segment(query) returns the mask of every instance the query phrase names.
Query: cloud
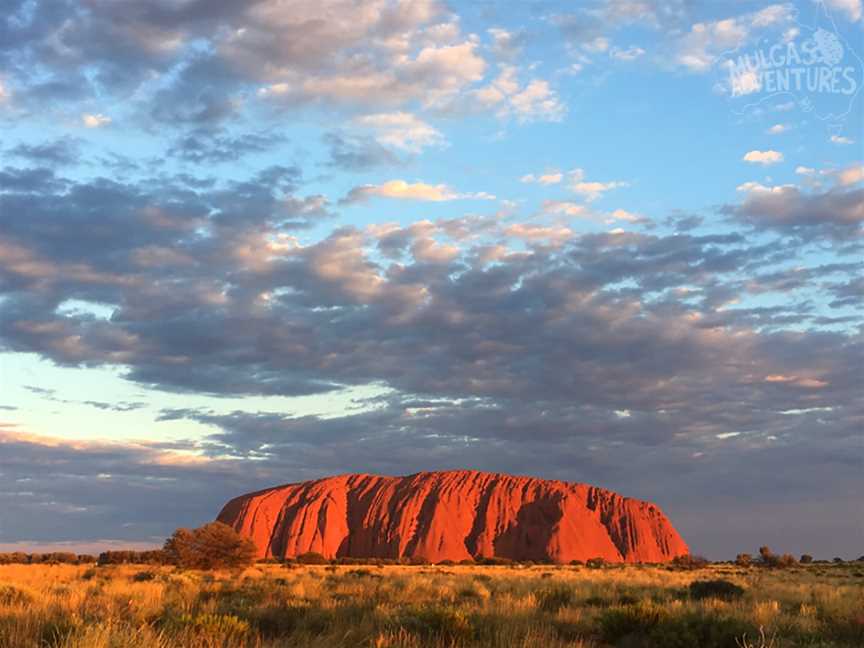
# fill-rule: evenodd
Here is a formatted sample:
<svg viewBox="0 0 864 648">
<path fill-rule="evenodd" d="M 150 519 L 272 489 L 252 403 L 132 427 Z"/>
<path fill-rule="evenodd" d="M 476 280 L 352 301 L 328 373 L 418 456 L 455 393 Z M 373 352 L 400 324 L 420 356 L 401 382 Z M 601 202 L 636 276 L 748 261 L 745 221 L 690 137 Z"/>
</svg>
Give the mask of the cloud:
<svg viewBox="0 0 864 648">
<path fill-rule="evenodd" d="M 346 134 L 337 132 L 324 133 L 322 138 L 328 148 L 328 159 L 325 163 L 326 166 L 336 169 L 353 172 L 363 171 L 379 167 L 396 165 L 399 161 L 396 155 L 373 138 Z"/>
<path fill-rule="evenodd" d="M 762 151 L 758 150 L 751 150 L 744 155 L 742 159 L 747 162 L 764 165 L 771 165 L 783 161 L 783 154 L 777 151 L 771 150 Z"/>
<path fill-rule="evenodd" d="M 804 193 L 795 185 L 767 186 L 751 182 L 738 187 L 747 196 L 740 205 L 723 207 L 724 211 L 756 226 L 784 231 L 791 233 L 810 236 L 819 235 L 835 238 L 853 238 L 859 235 L 864 217 L 864 189 L 846 189 L 842 186 L 824 192 Z M 850 181 L 861 175 L 852 168 Z"/>
<path fill-rule="evenodd" d="M 355 124 L 372 129 L 376 134 L 376 138 L 381 144 L 414 153 L 420 153 L 424 148 L 433 147 L 440 147 L 446 145 L 446 140 L 440 132 L 413 114 L 405 112 L 395 112 L 393 113 L 379 113 L 361 116 L 353 120 Z"/>
<path fill-rule="evenodd" d="M 619 208 L 611 212 L 610 216 L 613 221 L 617 220 L 621 220 L 632 223 L 642 223 L 647 222 L 647 219 L 642 215 Z"/>
<path fill-rule="evenodd" d="M 861 0 L 825 0 L 825 4 L 830 8 L 836 10 L 842 15 L 852 22 L 858 22 L 862 16 L 862 4 Z"/>
<path fill-rule="evenodd" d="M 67 137 L 59 138 L 35 144 L 21 143 L 8 150 L 8 154 L 37 164 L 55 166 L 63 166 L 76 164 L 80 157 L 80 141 Z"/>
<path fill-rule="evenodd" d="M 547 226 L 532 224 L 516 223 L 506 228 L 504 232 L 507 236 L 527 241 L 543 241 L 553 244 L 559 245 L 572 238 L 574 234 L 572 230 L 566 227 L 558 226 Z"/>
<path fill-rule="evenodd" d="M 387 181 L 379 185 L 366 185 L 355 187 L 348 192 L 341 202 L 347 204 L 364 201 L 372 197 L 437 202 L 463 199 L 494 200 L 494 196 L 483 192 L 471 193 L 458 193 L 448 186 L 444 184 L 431 185 L 423 182 L 410 183 L 404 180 L 398 179 Z"/>
<path fill-rule="evenodd" d="M 85 127 L 93 129 L 102 127 L 111 123 L 111 118 L 99 113 L 85 113 L 81 115 L 82 123 Z"/>
<path fill-rule="evenodd" d="M 606 182 L 590 181 L 585 181 L 585 173 L 583 169 L 578 168 L 568 172 L 568 189 L 584 196 L 587 201 L 594 201 L 601 197 L 604 193 L 617 188 L 629 186 L 627 182 L 621 181 L 610 181 Z"/>
<path fill-rule="evenodd" d="M 168 150 L 166 154 L 194 164 L 232 162 L 247 156 L 269 151 L 285 143 L 287 139 L 279 134 L 260 132 L 252 132 L 234 136 L 217 129 L 199 128 L 190 131 L 177 138 Z"/>
<path fill-rule="evenodd" d="M 610 57 L 619 61 L 630 62 L 638 59 L 645 55 L 646 52 L 643 48 L 635 46 L 631 46 L 624 49 L 616 47 L 612 47 L 609 51 Z"/>
<path fill-rule="evenodd" d="M 172 4 L 143 2 L 133 11 L 102 5 L 98 11 L 82 12 L 75 2 L 30 10 L 24 18 L 10 22 L 4 34 L 4 51 L 8 61 L 9 85 L 24 89 L 16 101 L 28 108 L 46 100 L 87 106 L 114 98 L 126 101 L 150 118 L 169 125 L 221 123 L 239 113 L 257 97 L 284 108 L 318 104 L 346 108 L 394 108 L 418 101 L 427 107 L 444 108 L 467 86 L 481 81 L 486 67 L 477 36 L 461 34 L 458 19 L 436 0 L 358 5 L 336 0 L 302 3 L 288 10 L 280 0 L 262 0 L 242 5 L 219 1 L 202 11 L 200 3 Z"/>
<path fill-rule="evenodd" d="M 523 123 L 538 121 L 561 121 L 567 109 L 547 81 L 540 79 L 532 79 L 522 86 L 518 79 L 518 70 L 514 65 L 502 64 L 499 68 L 499 75 L 487 85 L 474 91 L 473 96 L 479 107 L 486 110 L 494 110 L 499 119 L 506 119 L 512 117 Z"/>
<path fill-rule="evenodd" d="M 499 27 L 487 29 L 487 32 L 492 40 L 491 50 L 495 58 L 500 60 L 511 61 L 517 57 L 521 53 L 526 40 L 526 36 L 524 31 L 513 32 Z"/>
<path fill-rule="evenodd" d="M 844 136 L 836 135 L 830 135 L 830 142 L 835 144 L 842 145 L 849 145 L 854 143 L 853 139 Z"/>
<path fill-rule="evenodd" d="M 551 171 L 539 174 L 526 174 L 520 178 L 520 182 L 527 183 L 535 183 L 543 185 L 551 185 L 560 183 L 564 177 L 562 172 L 558 171 Z"/>
<path fill-rule="evenodd" d="M 864 165 L 856 164 L 841 170 L 837 173 L 837 180 L 838 184 L 845 187 L 860 183 L 864 180 Z"/>
<path fill-rule="evenodd" d="M 709 70 L 724 52 L 736 49 L 744 45 L 761 32 L 770 29 L 780 29 L 793 23 L 794 15 L 792 6 L 787 4 L 772 4 L 757 11 L 718 20 L 693 23 L 689 30 L 674 41 L 674 59 L 676 64 L 694 73 L 703 73 Z"/>
<path fill-rule="evenodd" d="M 772 126 L 766 131 L 768 134 L 775 135 L 781 134 L 788 131 L 788 126 L 781 123 L 779 123 Z"/>
<path fill-rule="evenodd" d="M 545 213 L 569 216 L 582 216 L 588 211 L 584 205 L 570 201 L 547 200 L 542 203 L 542 211 Z"/>
</svg>

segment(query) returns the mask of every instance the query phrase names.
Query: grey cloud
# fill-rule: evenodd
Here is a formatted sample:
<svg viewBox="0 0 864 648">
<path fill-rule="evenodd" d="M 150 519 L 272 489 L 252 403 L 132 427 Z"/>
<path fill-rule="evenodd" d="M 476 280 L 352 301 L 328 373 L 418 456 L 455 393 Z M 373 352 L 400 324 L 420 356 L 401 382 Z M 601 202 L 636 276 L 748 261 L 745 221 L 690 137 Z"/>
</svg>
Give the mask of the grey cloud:
<svg viewBox="0 0 864 648">
<path fill-rule="evenodd" d="M 69 541 L 105 538 L 134 541 L 149 540 L 157 544 L 179 526 L 202 523 L 215 517 L 221 502 L 250 483 L 249 476 L 243 477 L 230 462 L 201 465 L 183 462 L 182 457 L 166 454 L 158 445 L 110 444 L 50 442 L 0 429 L 0 501 L 7 523 L 0 523 L 0 541 Z"/>
<path fill-rule="evenodd" d="M 281 105 L 303 105 L 315 102 L 352 107 L 359 104 L 392 105 L 410 100 L 424 100 L 435 94 L 451 95 L 468 82 L 444 67 L 416 61 L 406 67 L 404 58 L 384 44 L 402 37 L 435 39 L 434 26 L 451 23 L 452 17 L 442 2 L 384 3 L 374 6 L 331 0 L 289 8 L 273 0 L 166 3 L 161 0 L 143 0 L 128 6 L 104 0 L 40 0 L 31 3 L 17 0 L 0 27 L 0 56 L 19 105 L 36 111 L 43 101 L 82 101 L 108 97 L 137 102 L 143 117 L 162 125 L 213 125 L 230 118 L 264 86 L 282 84 L 273 98 Z M 369 80 L 375 93 L 355 93 L 346 81 L 361 76 Z M 170 83 L 153 84 L 154 77 L 165 79 Z"/>
<path fill-rule="evenodd" d="M 761 190 L 750 191 L 741 205 L 727 205 L 722 208 L 723 212 L 759 228 L 773 229 L 803 236 L 825 236 L 839 239 L 860 237 L 864 220 L 864 189 L 850 189 L 834 188 L 821 193 L 806 194 L 796 187 L 777 187 L 773 191 Z"/>
<path fill-rule="evenodd" d="M 324 134 L 323 139 L 328 148 L 329 158 L 325 164 L 331 168 L 346 171 L 359 172 L 382 166 L 396 165 L 399 161 L 397 156 L 389 150 L 379 144 L 374 138 L 344 135 L 339 133 L 332 132 Z"/>
<path fill-rule="evenodd" d="M 55 167 L 76 164 L 80 159 L 80 141 L 67 137 L 36 144 L 21 143 L 10 149 L 6 153 L 12 156 L 25 159 L 39 165 L 51 166 Z"/>
<path fill-rule="evenodd" d="M 286 142 L 287 138 L 277 133 L 263 132 L 253 132 L 241 134 L 236 136 L 207 129 L 199 129 L 185 134 L 176 139 L 168 151 L 168 155 L 178 157 L 184 161 L 196 164 L 207 163 L 220 163 L 238 160 L 248 155 L 270 151 Z"/>
</svg>

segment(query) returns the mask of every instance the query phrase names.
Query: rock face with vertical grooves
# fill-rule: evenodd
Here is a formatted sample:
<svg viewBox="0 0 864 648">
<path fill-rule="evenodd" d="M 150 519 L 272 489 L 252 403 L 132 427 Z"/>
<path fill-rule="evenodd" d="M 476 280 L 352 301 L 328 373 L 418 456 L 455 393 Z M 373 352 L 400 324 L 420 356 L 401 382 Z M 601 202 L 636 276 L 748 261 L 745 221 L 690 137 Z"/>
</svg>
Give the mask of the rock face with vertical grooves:
<svg viewBox="0 0 864 648">
<path fill-rule="evenodd" d="M 327 557 L 386 558 L 423 558 L 433 562 L 495 556 L 517 560 L 566 562 L 600 557 L 613 562 L 664 562 L 689 552 L 686 544 L 660 509 L 652 503 L 620 496 L 614 492 L 584 484 L 472 471 L 422 472 L 402 477 L 351 474 L 276 487 L 238 497 L 227 503 L 217 518 L 256 542 L 260 558 L 293 556 L 315 551 Z"/>
</svg>

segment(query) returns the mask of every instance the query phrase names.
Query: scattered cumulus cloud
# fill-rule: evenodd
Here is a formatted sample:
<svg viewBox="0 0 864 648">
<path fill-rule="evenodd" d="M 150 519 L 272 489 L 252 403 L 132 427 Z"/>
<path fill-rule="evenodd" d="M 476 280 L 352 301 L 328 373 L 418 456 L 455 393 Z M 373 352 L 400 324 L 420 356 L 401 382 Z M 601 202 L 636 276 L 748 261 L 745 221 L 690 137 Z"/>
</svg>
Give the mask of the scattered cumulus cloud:
<svg viewBox="0 0 864 648">
<path fill-rule="evenodd" d="M 584 170 L 580 168 L 576 168 L 568 173 L 567 188 L 572 191 L 583 196 L 586 201 L 594 201 L 601 197 L 605 193 L 614 189 L 628 186 L 628 182 L 617 180 L 603 182 L 586 180 L 586 176 Z"/>
<path fill-rule="evenodd" d="M 612 47 L 609 52 L 610 57 L 619 61 L 630 62 L 638 59 L 645 55 L 646 51 L 642 48 L 637 46 L 631 46 L 627 48 Z"/>
<path fill-rule="evenodd" d="M 549 214 L 554 214 L 574 217 L 583 215 L 587 213 L 587 209 L 584 205 L 570 201 L 552 200 L 545 200 L 542 204 L 542 212 Z"/>
<path fill-rule="evenodd" d="M 487 85 L 474 91 L 473 96 L 480 108 L 494 111 L 499 118 L 504 119 L 512 117 L 521 122 L 546 121 L 556 122 L 563 119 L 566 109 L 563 103 L 547 81 L 542 79 L 532 79 L 523 84 L 518 79 L 518 69 L 515 65 L 503 64 L 499 66 L 499 75 Z"/>
<path fill-rule="evenodd" d="M 775 164 L 781 162 L 784 158 L 782 153 L 774 150 L 767 150 L 763 151 L 759 150 L 751 150 L 744 155 L 742 159 L 747 162 L 755 164 L 759 164 L 765 166 Z"/>
<path fill-rule="evenodd" d="M 713 21 L 698 22 L 692 25 L 688 32 L 679 37 L 674 44 L 675 52 L 675 63 L 694 73 L 706 73 L 715 63 L 722 53 L 741 47 L 764 29 L 779 29 L 792 23 L 794 17 L 792 5 L 784 4 L 773 4 L 754 12 Z"/>
<path fill-rule="evenodd" d="M 429 147 L 438 147 L 446 145 L 446 139 L 439 131 L 413 114 L 405 112 L 395 112 L 393 113 L 378 113 L 359 117 L 354 119 L 354 124 L 374 130 L 376 139 L 382 144 L 413 153 L 418 153 Z"/>
<path fill-rule="evenodd" d="M 379 185 L 365 185 L 353 188 L 341 202 L 348 204 L 363 201 L 372 197 L 437 202 L 463 199 L 494 200 L 495 196 L 484 192 L 468 193 L 458 193 L 445 184 L 432 185 L 420 181 L 412 183 L 399 179 L 384 182 Z"/>
<path fill-rule="evenodd" d="M 520 182 L 525 183 L 535 183 L 543 185 L 552 185 L 560 183 L 565 175 L 559 171 L 550 171 L 537 174 L 526 174 L 520 178 Z"/>
</svg>

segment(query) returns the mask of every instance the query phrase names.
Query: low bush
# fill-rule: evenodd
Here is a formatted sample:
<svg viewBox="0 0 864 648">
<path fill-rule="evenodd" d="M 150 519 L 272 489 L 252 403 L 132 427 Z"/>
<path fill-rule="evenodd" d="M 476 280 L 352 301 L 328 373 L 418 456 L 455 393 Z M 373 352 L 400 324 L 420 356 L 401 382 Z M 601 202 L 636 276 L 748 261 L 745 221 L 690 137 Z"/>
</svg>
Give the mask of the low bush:
<svg viewBox="0 0 864 648">
<path fill-rule="evenodd" d="M 552 614 L 556 613 L 562 608 L 571 605 L 575 597 L 574 591 L 571 587 L 564 585 L 558 585 L 540 590 L 537 595 L 538 608 L 544 611 Z"/>
<path fill-rule="evenodd" d="M 603 640 L 615 644 L 627 637 L 637 637 L 647 635 L 661 620 L 664 616 L 663 609 L 653 604 L 644 603 L 636 606 L 625 606 L 610 608 L 602 613 L 599 620 L 600 632 Z"/>
<path fill-rule="evenodd" d="M 699 600 L 711 598 L 729 601 L 740 598 L 745 594 L 745 589 L 733 582 L 721 579 L 713 580 L 695 581 L 690 584 L 689 589 L 689 594 L 692 599 Z"/>
<path fill-rule="evenodd" d="M 320 553 L 316 552 L 306 552 L 295 557 L 294 561 L 299 564 L 310 565 L 323 565 L 330 564 L 330 560 L 328 559 Z"/>
<path fill-rule="evenodd" d="M 157 576 L 156 572 L 150 571 L 141 571 L 134 574 L 130 579 L 134 582 L 145 582 L 155 580 Z"/>
<path fill-rule="evenodd" d="M 470 640 L 474 634 L 474 629 L 468 617 L 464 611 L 457 608 L 447 607 L 423 607 L 414 609 L 398 618 L 399 625 L 410 633 L 418 635 L 425 640 L 436 639 L 448 644 Z"/>
</svg>

